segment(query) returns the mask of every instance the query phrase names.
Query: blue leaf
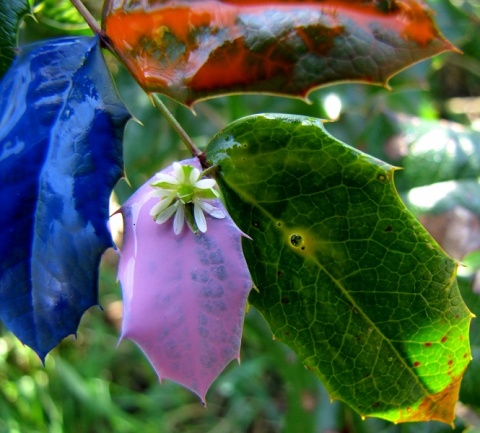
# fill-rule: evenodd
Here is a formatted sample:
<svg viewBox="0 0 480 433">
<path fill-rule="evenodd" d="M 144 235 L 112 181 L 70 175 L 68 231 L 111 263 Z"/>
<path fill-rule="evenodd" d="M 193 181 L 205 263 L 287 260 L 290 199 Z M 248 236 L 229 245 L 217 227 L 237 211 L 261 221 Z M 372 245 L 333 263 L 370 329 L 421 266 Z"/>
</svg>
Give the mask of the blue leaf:
<svg viewBox="0 0 480 433">
<path fill-rule="evenodd" d="M 130 116 L 116 93 L 103 59 L 97 38 L 62 38 L 24 47 L 0 84 L 0 318 L 21 341 L 35 350 L 41 359 L 66 336 L 75 333 L 84 310 L 98 303 L 98 268 L 101 255 L 113 243 L 107 226 L 109 197 L 113 187 L 123 173 L 122 142 L 124 127 Z"/>
</svg>

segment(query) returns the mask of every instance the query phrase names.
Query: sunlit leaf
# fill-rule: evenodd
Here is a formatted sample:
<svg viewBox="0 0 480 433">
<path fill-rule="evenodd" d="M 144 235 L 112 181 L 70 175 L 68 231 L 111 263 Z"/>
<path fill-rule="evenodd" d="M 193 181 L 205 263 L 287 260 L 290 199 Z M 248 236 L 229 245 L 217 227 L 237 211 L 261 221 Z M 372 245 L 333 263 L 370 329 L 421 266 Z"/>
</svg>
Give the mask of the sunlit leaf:
<svg viewBox="0 0 480 433">
<path fill-rule="evenodd" d="M 27 0 L 9 0 L 9 1 L 0 1 L 0 79 L 9 67 L 15 56 L 15 48 L 17 44 L 17 34 L 19 23 L 22 17 L 29 12 L 30 8 Z"/>
<path fill-rule="evenodd" d="M 437 30 L 428 7 L 420 0 L 385 1 L 319 0 L 310 2 L 270 0 L 259 1 L 215 0 L 204 1 L 138 0 L 123 2 L 110 0 L 105 3 L 103 24 L 113 49 L 147 92 L 163 93 L 189 106 L 199 99 L 227 93 L 250 92 L 263 92 L 305 97 L 311 89 L 328 83 L 350 80 L 385 85 L 392 75 L 416 62 L 452 48 Z"/>
<path fill-rule="evenodd" d="M 394 168 L 338 141 L 328 134 L 320 121 L 305 117 L 274 115 L 259 115 L 245 118 L 233 123 L 217 135 L 207 147 L 208 161 L 219 166 L 218 181 L 233 219 L 252 241 L 243 245 L 246 258 L 258 291 L 252 291 L 249 301 L 266 317 L 276 339 L 287 343 L 323 382 L 333 399 L 344 400 L 363 416 L 374 416 L 397 422 L 436 420 L 452 423 L 461 379 L 470 360 L 469 327 L 471 316 L 459 293 L 455 276 L 457 264 L 445 254 L 407 210 L 397 195 L 393 182 Z"/>
<path fill-rule="evenodd" d="M 45 0 L 41 1 L 37 1 L 34 10 L 36 19 L 42 24 L 57 32 L 62 32 L 63 34 L 74 33 L 77 35 L 91 35 L 92 32 L 85 20 L 70 0 Z"/>
<path fill-rule="evenodd" d="M 214 219 L 207 215 L 207 232 L 194 234 L 185 226 L 179 235 L 174 234 L 172 218 L 159 226 L 150 215 L 151 208 L 159 202 L 159 197 L 152 196 L 151 178 L 124 205 L 121 210 L 125 223 L 125 231 L 119 267 L 119 278 L 123 289 L 124 313 L 122 325 L 122 338 L 131 339 L 142 349 L 155 369 L 160 379 L 170 379 L 192 390 L 204 401 L 208 388 L 229 362 L 240 357 L 240 345 L 247 298 L 252 285 L 241 247 L 242 233 L 228 216 L 224 219 Z M 181 163 L 201 168 L 198 160 L 193 159 Z M 169 174 L 173 171 L 171 166 L 161 172 Z M 223 208 L 217 198 L 213 203 Z"/>
<path fill-rule="evenodd" d="M 0 201 L 3 207 L 0 216 L 0 318 L 23 343 L 33 348 L 42 359 L 64 337 L 75 332 L 83 312 L 97 302 L 97 279 L 100 256 L 112 243 L 107 227 L 109 196 L 123 169 L 121 140 L 124 126 L 129 117 L 113 86 L 96 38 L 65 38 L 23 47 L 18 57 L 0 83 Z"/>
<path fill-rule="evenodd" d="M 459 206 L 470 210 L 476 213 L 480 213 L 480 185 L 478 179 L 480 171 L 480 133 L 475 130 L 454 122 L 431 120 L 424 120 L 411 116 L 390 114 L 385 117 L 394 130 L 388 131 L 390 136 L 386 141 L 386 152 L 393 162 L 404 168 L 400 174 L 397 184 L 399 190 L 410 210 L 417 215 L 430 214 L 437 214 L 450 211 Z"/>
<path fill-rule="evenodd" d="M 478 320 L 473 320 L 471 330 L 471 342 L 473 359 L 466 372 L 465 377 L 460 390 L 460 397 L 462 402 L 474 406 L 478 411 L 480 408 L 480 401 L 478 398 L 478 394 L 480 386 L 480 328 Z M 472 291 L 472 279 L 460 278 L 459 284 L 463 298 L 473 313 L 478 317 L 480 316 L 480 294 L 477 287 L 477 292 Z M 477 286 L 479 277 L 477 275 Z"/>
<path fill-rule="evenodd" d="M 440 182 L 420 187 L 413 188 L 404 195 L 405 201 L 409 208 L 415 215 L 430 214 L 437 214 L 450 211 L 458 206 L 465 208 L 477 214 L 480 214 L 480 184 L 478 180 L 464 180 Z"/>
<path fill-rule="evenodd" d="M 391 119 L 398 132 L 390 139 L 389 152 L 400 156 L 397 160 L 405 170 L 402 175 L 408 188 L 430 185 L 439 182 L 459 180 L 476 180 L 480 172 L 480 132 L 455 122 L 431 120 L 424 120 L 410 116 L 398 115 Z"/>
</svg>

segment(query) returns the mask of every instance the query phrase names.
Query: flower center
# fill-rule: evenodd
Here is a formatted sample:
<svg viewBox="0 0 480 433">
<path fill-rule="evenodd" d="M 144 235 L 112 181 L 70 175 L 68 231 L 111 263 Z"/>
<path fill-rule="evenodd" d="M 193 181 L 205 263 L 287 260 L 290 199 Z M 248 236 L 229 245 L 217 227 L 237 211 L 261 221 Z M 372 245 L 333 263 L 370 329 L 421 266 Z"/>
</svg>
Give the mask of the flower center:
<svg viewBox="0 0 480 433">
<path fill-rule="evenodd" d="M 151 183 L 152 188 L 158 188 L 156 195 L 160 197 L 160 201 L 151 208 L 150 213 L 156 223 L 163 224 L 174 215 L 174 233 L 178 235 L 182 230 L 185 221 L 193 233 L 201 232 L 205 233 L 207 229 L 207 221 L 205 217 L 204 212 L 214 218 L 219 219 L 225 218 L 225 214 L 223 210 L 210 203 L 210 200 L 218 198 L 219 194 L 214 188 L 216 184 L 215 180 L 206 178 L 202 179 L 203 176 L 199 169 L 189 165 L 182 165 L 179 162 L 173 163 L 173 174 L 168 174 L 161 172 L 156 175 L 157 180 Z"/>
<path fill-rule="evenodd" d="M 178 189 L 177 192 L 177 196 L 180 201 L 185 204 L 193 202 L 192 201 L 196 191 L 196 189 L 193 185 L 189 184 L 181 184 Z"/>
</svg>

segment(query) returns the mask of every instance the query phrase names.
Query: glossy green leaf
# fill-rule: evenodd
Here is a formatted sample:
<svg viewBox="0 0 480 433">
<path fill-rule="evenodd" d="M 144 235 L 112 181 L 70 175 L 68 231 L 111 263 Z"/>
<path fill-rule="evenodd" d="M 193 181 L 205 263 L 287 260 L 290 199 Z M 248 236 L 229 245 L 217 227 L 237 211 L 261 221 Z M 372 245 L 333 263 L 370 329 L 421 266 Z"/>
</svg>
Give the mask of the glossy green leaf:
<svg viewBox="0 0 480 433">
<path fill-rule="evenodd" d="M 410 116 L 395 116 L 394 121 L 398 131 L 393 141 L 398 154 L 405 153 L 405 157 L 400 160 L 401 165 L 405 170 L 403 174 L 409 188 L 417 187 L 445 181 L 468 179 L 477 179 L 480 172 L 480 131 L 472 129 L 458 123 L 434 120 L 423 120 Z"/>
<path fill-rule="evenodd" d="M 17 31 L 20 20 L 30 9 L 28 2 L 28 0 L 9 0 L 9 1 L 0 1 L 0 78 L 6 72 L 15 56 L 15 49 L 17 41 Z"/>
<path fill-rule="evenodd" d="M 430 214 L 437 214 L 450 211 L 456 207 L 460 206 L 469 210 L 476 214 L 480 214 L 480 184 L 478 180 L 474 179 L 464 179 L 462 180 L 455 180 L 443 182 L 439 182 L 424 186 L 413 188 L 404 195 L 405 201 L 409 208 L 415 215 Z"/>
<path fill-rule="evenodd" d="M 36 18 L 39 22 L 47 27 L 51 30 L 61 32 L 65 34 L 72 33 L 76 34 L 89 35 L 93 33 L 85 20 L 70 0 L 43 0 L 36 2 L 34 10 Z"/>
<path fill-rule="evenodd" d="M 277 339 L 289 345 L 309 368 L 322 380 L 333 399 L 344 400 L 363 416 L 375 416 L 395 422 L 434 420 L 452 423 L 461 379 L 470 358 L 468 330 L 471 316 L 459 293 L 455 277 L 457 264 L 445 254 L 405 207 L 397 195 L 393 182 L 393 167 L 340 142 L 326 132 L 321 121 L 306 117 L 277 115 L 256 115 L 234 122 L 213 138 L 207 148 L 208 162 L 219 166 L 217 178 L 230 213 L 240 228 L 253 239 L 242 244 L 257 290 L 251 292 L 250 301 L 264 316 Z"/>
<path fill-rule="evenodd" d="M 386 152 L 394 163 L 399 165 L 404 169 L 400 174 L 397 186 L 409 209 L 416 215 L 427 214 L 436 214 L 449 211 L 458 206 L 468 209 L 477 214 L 480 213 L 480 184 L 478 179 L 480 172 L 480 132 L 455 122 L 449 122 L 441 120 L 424 120 L 416 117 L 389 113 L 383 119 L 391 125 L 391 130 L 382 136 L 386 144 Z"/>
<path fill-rule="evenodd" d="M 469 253 L 465 256 L 463 257 L 462 262 L 462 263 L 467 269 L 465 273 L 467 275 L 472 275 L 477 272 L 480 271 L 480 250 L 476 250 Z M 479 309 L 480 307 L 480 301 L 479 303 Z M 479 334 L 479 338 L 480 340 L 480 336 Z M 473 308 L 472 311 L 474 311 Z"/>
<path fill-rule="evenodd" d="M 460 392 L 460 398 L 463 403 L 475 407 L 478 412 L 480 409 L 480 401 L 478 397 L 480 386 L 480 324 L 478 319 L 472 322 L 471 331 L 471 338 L 472 354 L 473 360 L 466 371 L 465 375 L 465 379 L 462 384 Z M 461 293 L 471 311 L 478 317 L 480 316 L 480 293 L 473 291 L 472 286 L 473 278 L 459 278 L 459 284 Z"/>
<path fill-rule="evenodd" d="M 443 37 L 435 25 L 432 12 L 422 0 L 315 0 L 311 1 L 279 0 L 244 1 L 232 0 L 186 0 L 181 2 L 170 0 L 136 0 L 126 1 L 107 0 L 104 7 L 103 26 L 109 38 L 110 46 L 146 91 L 162 93 L 189 106 L 198 100 L 223 94 L 245 92 L 263 92 L 295 96 L 304 98 L 313 88 L 334 82 L 355 81 L 385 85 L 391 76 L 416 62 L 454 48 Z"/>
</svg>

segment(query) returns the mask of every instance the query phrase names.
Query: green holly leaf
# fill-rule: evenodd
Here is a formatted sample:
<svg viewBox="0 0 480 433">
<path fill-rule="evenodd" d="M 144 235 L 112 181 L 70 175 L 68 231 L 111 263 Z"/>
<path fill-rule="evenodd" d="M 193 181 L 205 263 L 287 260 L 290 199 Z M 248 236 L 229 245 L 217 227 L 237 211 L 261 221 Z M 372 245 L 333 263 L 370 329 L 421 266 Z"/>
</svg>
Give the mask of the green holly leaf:
<svg viewBox="0 0 480 433">
<path fill-rule="evenodd" d="M 22 17 L 30 11 L 30 7 L 27 0 L 12 0 L 0 2 L 0 78 L 6 72 L 15 56 L 15 49 L 17 42 L 17 32 L 19 23 Z"/>
<path fill-rule="evenodd" d="M 306 117 L 278 115 L 256 115 L 234 122 L 213 138 L 206 151 L 209 164 L 218 165 L 217 178 L 230 213 L 241 229 L 253 239 L 244 241 L 243 248 L 257 291 L 251 291 L 250 302 L 267 320 L 276 339 L 285 342 L 322 381 L 333 398 L 346 402 L 363 416 L 375 416 L 395 422 L 435 420 L 452 423 L 461 380 L 470 358 L 469 335 L 470 313 L 460 296 L 456 280 L 457 263 L 447 256 L 401 202 L 393 182 L 395 168 L 338 141 L 326 132 L 321 121 Z"/>
<path fill-rule="evenodd" d="M 474 320 L 472 324 L 470 335 L 471 335 L 471 344 L 473 359 L 466 372 L 465 379 L 462 384 L 460 392 L 460 398 L 463 403 L 472 406 L 478 411 L 480 410 L 480 401 L 478 397 L 478 393 L 480 382 L 480 324 L 478 320 Z M 477 317 L 480 315 L 480 297 L 478 291 L 478 287 L 472 288 L 473 277 L 467 278 L 459 278 L 459 286 L 463 297 L 468 306 Z M 476 266 L 479 266 L 479 251 L 470 254 L 470 257 L 465 260 L 465 266 L 473 265 L 476 261 Z"/>
</svg>

